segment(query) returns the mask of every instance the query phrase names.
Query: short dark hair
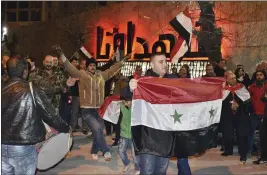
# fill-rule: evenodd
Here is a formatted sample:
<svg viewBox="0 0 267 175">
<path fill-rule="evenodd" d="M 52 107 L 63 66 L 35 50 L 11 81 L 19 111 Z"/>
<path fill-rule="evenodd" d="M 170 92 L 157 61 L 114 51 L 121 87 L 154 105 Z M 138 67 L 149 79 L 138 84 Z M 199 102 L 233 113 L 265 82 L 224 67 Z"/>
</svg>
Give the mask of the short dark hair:
<svg viewBox="0 0 267 175">
<path fill-rule="evenodd" d="M 150 57 L 150 61 L 151 60 L 156 56 L 160 56 L 161 55 L 165 56 L 167 55 L 163 52 L 155 52 L 157 53 L 152 53 Z"/>
<path fill-rule="evenodd" d="M 91 64 L 95 64 L 97 67 L 97 63 L 95 59 L 93 58 L 89 58 L 91 59 L 87 59 L 86 62 L 86 67 L 87 67 Z"/>
<path fill-rule="evenodd" d="M 73 60 L 78 61 L 80 60 L 78 58 L 74 56 L 74 58 L 73 56 L 70 60 L 71 63 Z"/>
<path fill-rule="evenodd" d="M 12 77 L 22 78 L 23 74 L 25 70 L 26 68 L 27 70 L 27 62 L 23 57 L 19 56 L 14 56 L 10 58 L 7 62 L 7 72 L 9 77 L 14 78 Z"/>
<path fill-rule="evenodd" d="M 210 66 L 214 68 L 212 64 L 208 64 L 207 63 L 206 68 Z"/>
</svg>

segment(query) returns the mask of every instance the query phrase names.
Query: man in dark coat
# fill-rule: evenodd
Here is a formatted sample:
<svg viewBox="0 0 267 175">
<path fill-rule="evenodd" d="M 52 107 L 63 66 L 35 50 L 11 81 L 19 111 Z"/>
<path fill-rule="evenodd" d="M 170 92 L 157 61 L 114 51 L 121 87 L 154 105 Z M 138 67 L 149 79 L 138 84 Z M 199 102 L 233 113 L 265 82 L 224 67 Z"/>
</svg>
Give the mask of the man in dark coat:
<svg viewBox="0 0 267 175">
<path fill-rule="evenodd" d="M 251 128 L 249 114 L 251 112 L 250 101 L 250 95 L 246 88 L 242 85 L 237 83 L 235 74 L 229 72 L 226 76 L 226 84 L 224 88 L 223 95 L 222 113 L 221 118 L 221 124 L 223 136 L 223 143 L 226 150 L 220 155 L 225 156 L 233 155 L 233 151 L 234 131 L 235 129 L 238 139 L 238 151 L 240 156 L 240 160 L 243 165 L 246 162 L 248 149 L 248 136 L 250 132 Z"/>
<path fill-rule="evenodd" d="M 140 168 L 141 174 L 147 174 L 145 175 L 156 174 L 166 174 L 167 168 L 168 168 L 169 160 L 173 150 L 173 146 L 176 136 L 173 132 L 169 131 L 150 130 L 140 129 L 142 130 L 132 128 L 132 133 L 134 142 L 142 136 L 143 137 L 148 136 L 149 138 L 147 140 L 148 147 L 136 148 L 138 154 L 140 158 Z M 179 78 L 172 74 L 167 74 L 167 59 L 164 53 L 161 53 L 151 55 L 151 65 L 152 69 L 148 70 L 145 76 L 148 76 L 164 78 Z M 178 174 L 190 175 L 191 171 L 189 166 L 187 157 L 183 157 L 178 159 L 177 166 L 179 171 Z M 132 91 L 137 87 L 137 81 L 139 80 L 132 79 L 129 84 Z M 154 145 L 158 145 L 163 143 L 169 146 L 165 149 L 159 146 L 152 146 Z M 161 143 L 157 142 L 161 139 Z"/>
</svg>

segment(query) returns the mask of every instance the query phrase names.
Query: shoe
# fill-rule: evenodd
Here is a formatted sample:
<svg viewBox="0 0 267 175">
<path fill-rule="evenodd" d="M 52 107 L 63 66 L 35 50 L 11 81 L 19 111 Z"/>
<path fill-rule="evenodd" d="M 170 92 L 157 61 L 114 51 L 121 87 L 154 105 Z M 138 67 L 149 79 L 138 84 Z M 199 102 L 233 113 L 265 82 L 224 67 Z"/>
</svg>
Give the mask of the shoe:
<svg viewBox="0 0 267 175">
<path fill-rule="evenodd" d="M 251 162 L 254 164 L 258 164 L 256 165 L 262 164 L 262 163 L 267 165 L 267 161 L 263 160 L 260 158 L 258 160 Z"/>
<path fill-rule="evenodd" d="M 130 163 L 126 166 L 124 166 L 123 172 L 126 173 L 130 168 Z"/>
<path fill-rule="evenodd" d="M 92 154 L 93 161 L 94 160 L 99 160 L 99 158 L 97 154 Z"/>
<path fill-rule="evenodd" d="M 118 142 L 114 142 L 112 145 L 112 147 L 117 147 L 118 146 Z"/>
<path fill-rule="evenodd" d="M 112 158 L 110 152 L 106 152 L 104 155 L 105 161 L 111 161 Z"/>
<path fill-rule="evenodd" d="M 243 166 L 246 162 L 247 158 L 245 157 L 240 157 L 240 162 Z"/>
<path fill-rule="evenodd" d="M 135 170 L 135 174 L 134 172 L 135 175 L 140 175 L 140 170 Z"/>
<path fill-rule="evenodd" d="M 233 153 L 225 152 L 224 152 L 220 154 L 222 155 L 220 156 L 226 156 L 233 155 Z"/>
<path fill-rule="evenodd" d="M 86 130 L 84 130 L 82 131 L 84 135 L 87 135 L 88 133 L 88 131 Z"/>
</svg>

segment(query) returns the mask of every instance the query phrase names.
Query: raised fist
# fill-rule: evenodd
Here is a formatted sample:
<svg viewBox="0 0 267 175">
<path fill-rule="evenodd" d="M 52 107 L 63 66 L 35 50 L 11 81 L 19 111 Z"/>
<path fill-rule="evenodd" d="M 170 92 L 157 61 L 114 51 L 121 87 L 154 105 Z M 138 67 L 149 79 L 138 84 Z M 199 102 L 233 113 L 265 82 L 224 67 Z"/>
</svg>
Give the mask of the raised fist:
<svg viewBox="0 0 267 175">
<path fill-rule="evenodd" d="M 60 46 L 59 45 L 56 45 L 52 46 L 52 48 L 53 49 L 60 55 L 64 54 Z"/>
</svg>

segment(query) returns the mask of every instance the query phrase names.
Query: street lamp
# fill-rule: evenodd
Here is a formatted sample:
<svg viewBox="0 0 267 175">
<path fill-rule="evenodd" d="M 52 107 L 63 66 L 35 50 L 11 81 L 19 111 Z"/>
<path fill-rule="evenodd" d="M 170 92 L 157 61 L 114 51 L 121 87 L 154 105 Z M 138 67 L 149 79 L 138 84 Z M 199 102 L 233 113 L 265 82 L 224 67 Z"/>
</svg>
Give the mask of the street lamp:
<svg viewBox="0 0 267 175">
<path fill-rule="evenodd" d="M 2 31 L 3 29 L 2 38 L 2 42 L 4 40 L 5 34 L 6 36 L 8 31 L 7 27 L 3 27 Z"/>
</svg>

